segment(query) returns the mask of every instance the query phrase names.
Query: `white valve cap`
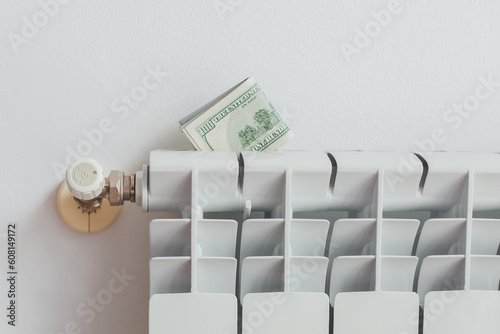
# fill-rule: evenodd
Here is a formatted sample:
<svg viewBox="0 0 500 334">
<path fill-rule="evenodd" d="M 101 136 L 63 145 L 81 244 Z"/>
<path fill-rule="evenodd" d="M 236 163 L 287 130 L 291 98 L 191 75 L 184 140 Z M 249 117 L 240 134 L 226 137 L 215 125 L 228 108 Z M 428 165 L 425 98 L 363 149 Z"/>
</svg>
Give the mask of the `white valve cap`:
<svg viewBox="0 0 500 334">
<path fill-rule="evenodd" d="M 66 173 L 66 181 L 68 188 L 73 195 L 75 197 L 81 200 L 90 200 L 95 198 L 100 195 L 105 186 L 105 180 L 102 167 L 100 166 L 98 162 L 93 159 L 87 158 L 82 158 L 73 162 L 69 167 Z"/>
</svg>

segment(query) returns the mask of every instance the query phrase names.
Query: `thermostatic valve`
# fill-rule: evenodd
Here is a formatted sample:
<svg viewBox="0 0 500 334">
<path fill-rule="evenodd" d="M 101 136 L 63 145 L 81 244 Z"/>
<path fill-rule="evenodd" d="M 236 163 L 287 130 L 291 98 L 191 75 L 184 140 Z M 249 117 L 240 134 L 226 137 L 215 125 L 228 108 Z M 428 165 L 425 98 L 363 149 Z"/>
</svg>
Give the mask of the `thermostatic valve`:
<svg viewBox="0 0 500 334">
<path fill-rule="evenodd" d="M 93 159 L 87 158 L 82 158 L 72 163 L 69 167 L 66 174 L 66 179 L 67 187 L 74 197 L 75 201 L 79 204 L 82 210 L 89 213 L 94 212 L 100 207 L 104 198 L 108 199 L 110 206 L 116 206 L 123 205 L 124 201 L 128 201 L 135 202 L 135 175 L 124 175 L 123 171 L 112 170 L 107 178 L 104 175 L 103 170 L 99 163 Z"/>
</svg>

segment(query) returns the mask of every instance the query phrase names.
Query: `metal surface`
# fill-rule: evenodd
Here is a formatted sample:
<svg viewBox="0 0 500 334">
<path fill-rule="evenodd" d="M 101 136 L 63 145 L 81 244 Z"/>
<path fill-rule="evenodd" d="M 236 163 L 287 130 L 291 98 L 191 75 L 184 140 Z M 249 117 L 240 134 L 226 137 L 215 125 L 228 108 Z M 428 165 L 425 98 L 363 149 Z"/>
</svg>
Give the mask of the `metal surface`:
<svg viewBox="0 0 500 334">
<path fill-rule="evenodd" d="M 112 170 L 110 174 L 106 180 L 106 184 L 108 188 L 108 199 L 111 206 L 119 205 L 123 205 L 124 195 L 123 197 L 124 179 L 124 174 L 122 171 Z M 130 178 L 128 178 L 129 184 L 130 186 Z"/>
<path fill-rule="evenodd" d="M 93 213 L 95 213 L 100 207 L 102 203 L 103 198 L 98 198 L 90 200 L 81 200 L 75 197 L 74 196 L 75 201 L 79 204 L 79 206 L 82 210 L 82 212 Z"/>
</svg>

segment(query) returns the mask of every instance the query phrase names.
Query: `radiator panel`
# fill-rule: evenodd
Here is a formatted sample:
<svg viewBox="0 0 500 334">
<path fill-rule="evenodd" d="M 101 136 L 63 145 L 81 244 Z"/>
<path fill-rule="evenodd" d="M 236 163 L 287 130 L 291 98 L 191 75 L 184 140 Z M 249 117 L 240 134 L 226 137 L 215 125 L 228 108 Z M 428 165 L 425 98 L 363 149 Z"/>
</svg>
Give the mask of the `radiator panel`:
<svg viewBox="0 0 500 334">
<path fill-rule="evenodd" d="M 202 152 L 188 154 L 164 151 L 155 153 L 154 161 L 176 161 L 173 170 L 163 162 L 150 169 L 149 182 L 161 179 L 154 191 L 155 201 L 148 200 L 150 210 L 177 210 L 182 218 L 151 221 L 151 251 L 150 274 L 151 285 L 150 332 L 187 333 L 312 333 L 419 333 L 419 327 L 423 327 L 423 333 L 492 333 L 498 324 L 491 309 L 499 310 L 500 254 L 500 219 L 480 219 L 482 210 L 500 209 L 500 156 L 496 154 L 470 153 L 436 153 L 413 157 L 409 163 L 401 164 L 406 155 L 377 152 L 332 152 L 328 154 L 308 152 L 243 152 L 241 161 L 228 152 L 209 156 Z M 391 217 L 409 210 L 428 211 L 431 218 L 422 222 L 416 219 L 386 218 L 384 213 L 391 212 Z M 347 211 L 349 217 L 332 221 L 307 217 L 307 212 L 323 211 L 328 219 L 328 211 Z M 206 219 L 206 212 L 234 211 L 233 219 Z M 179 188 L 183 188 L 178 198 L 162 199 L 163 194 Z M 244 166 L 224 172 L 224 167 L 242 162 Z M 201 327 L 191 324 L 195 317 L 205 324 Z M 166 192 L 160 187 L 169 187 L 169 178 L 174 186 Z M 302 218 L 295 218 L 295 212 L 302 212 Z"/>
</svg>

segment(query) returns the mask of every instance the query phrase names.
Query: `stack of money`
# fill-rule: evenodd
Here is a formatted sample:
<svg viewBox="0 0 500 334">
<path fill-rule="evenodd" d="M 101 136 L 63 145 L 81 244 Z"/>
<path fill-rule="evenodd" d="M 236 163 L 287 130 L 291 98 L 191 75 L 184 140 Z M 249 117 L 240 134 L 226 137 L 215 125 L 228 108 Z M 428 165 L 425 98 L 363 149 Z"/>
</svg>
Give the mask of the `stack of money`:
<svg viewBox="0 0 500 334">
<path fill-rule="evenodd" d="M 283 145 L 292 138 L 293 134 L 254 79 L 250 77 L 200 108 L 180 121 L 181 131 L 196 150 L 227 151 L 252 151 L 275 150 Z"/>
</svg>

